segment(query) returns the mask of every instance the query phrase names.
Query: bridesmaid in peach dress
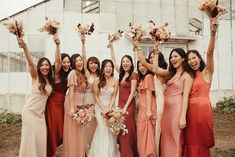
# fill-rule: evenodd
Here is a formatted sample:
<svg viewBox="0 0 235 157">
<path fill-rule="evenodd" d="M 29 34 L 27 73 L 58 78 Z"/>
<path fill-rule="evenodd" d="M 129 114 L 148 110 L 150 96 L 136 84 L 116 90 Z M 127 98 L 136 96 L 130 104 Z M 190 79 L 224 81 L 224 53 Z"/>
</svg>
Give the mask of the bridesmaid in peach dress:
<svg viewBox="0 0 235 157">
<path fill-rule="evenodd" d="M 207 64 L 206 66 L 201 56 L 197 50 L 189 50 L 187 53 L 187 57 L 188 63 L 193 71 L 195 72 L 195 77 L 190 95 L 189 101 L 189 105 L 187 113 L 187 126 L 185 131 L 186 139 L 185 146 L 186 144 L 185 151 L 185 157 L 210 157 L 210 150 L 214 145 L 213 121 L 213 117 L 211 105 L 209 95 L 214 69 L 213 53 L 215 44 L 216 29 L 211 30 L 210 35 L 210 40 L 207 52 Z M 218 27 L 218 22 L 216 18 L 210 20 L 211 29 L 213 27 Z"/>
<path fill-rule="evenodd" d="M 87 79 L 85 75 L 84 66 L 82 57 L 78 54 L 75 54 L 71 57 L 72 61 L 72 68 L 73 70 L 69 73 L 68 77 L 68 81 L 67 85 L 69 89 L 69 92 L 65 99 L 65 104 L 64 129 L 63 141 L 62 156 L 65 157 L 85 157 L 85 152 L 84 133 L 84 127 L 79 125 L 78 125 L 76 121 L 72 119 L 73 114 L 76 112 L 76 107 L 84 105 L 83 99 L 84 99 L 85 92 L 87 87 Z"/>
<path fill-rule="evenodd" d="M 22 113 L 22 126 L 21 141 L 20 148 L 19 157 L 46 157 L 46 146 L 47 130 L 45 118 L 45 110 L 46 104 L 48 97 L 51 93 L 52 89 L 52 73 L 50 61 L 44 57 L 39 59 L 38 64 L 36 69 L 31 55 L 27 47 L 27 46 L 22 38 L 17 38 L 18 42 L 20 48 L 22 48 L 28 63 L 30 73 L 32 80 L 32 89 L 30 94 L 23 108 Z"/>
<path fill-rule="evenodd" d="M 158 67 L 157 60 L 158 59 L 154 59 L 154 67 L 156 72 L 162 75 L 166 75 L 166 86 L 164 104 L 161 123 L 162 134 L 161 135 L 161 140 L 160 157 L 183 157 L 182 147 L 183 149 L 183 138 L 182 131 L 186 126 L 186 115 L 188 103 L 188 99 L 192 84 L 193 80 L 192 76 L 192 72 L 187 65 L 186 58 L 186 54 L 184 50 L 180 48 L 176 48 L 171 51 L 169 59 L 170 64 L 169 69 L 165 70 Z M 154 57 L 158 58 L 158 52 L 156 52 Z"/>
<path fill-rule="evenodd" d="M 139 87 L 139 108 L 137 122 L 137 145 L 139 156 L 140 157 L 154 157 L 156 156 L 155 135 L 156 117 L 157 118 L 156 104 L 154 90 L 155 92 L 153 75 L 148 71 L 146 67 L 144 67 L 138 60 L 137 65 L 138 73 L 140 82 Z"/>
</svg>

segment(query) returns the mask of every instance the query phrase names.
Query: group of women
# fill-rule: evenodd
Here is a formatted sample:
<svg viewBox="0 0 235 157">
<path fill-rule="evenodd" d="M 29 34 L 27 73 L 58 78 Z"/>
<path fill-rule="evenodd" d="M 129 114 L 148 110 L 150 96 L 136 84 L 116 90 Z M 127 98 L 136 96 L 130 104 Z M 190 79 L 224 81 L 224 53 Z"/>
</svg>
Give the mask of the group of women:
<svg viewBox="0 0 235 157">
<path fill-rule="evenodd" d="M 210 149 L 214 144 L 214 140 L 212 120 L 212 111 L 209 98 L 209 93 L 214 69 L 213 54 L 215 43 L 215 37 L 216 33 L 215 29 L 211 29 L 210 39 L 206 57 L 207 65 L 204 62 L 197 50 L 190 50 L 186 53 L 182 48 L 176 48 L 171 51 L 169 58 L 169 66 L 167 69 L 167 64 L 162 54 L 158 49 L 158 44 L 154 42 L 153 49 L 146 60 L 142 52 L 138 41 L 133 41 L 134 50 L 139 60 L 137 63 L 137 74 L 134 70 L 134 64 L 131 56 L 125 55 L 122 57 L 120 66 L 116 61 L 113 45 L 110 41 L 111 59 L 106 59 L 102 61 L 101 66 L 99 60 L 95 57 L 86 58 L 85 35 L 81 35 L 82 51 L 82 55 L 76 53 L 70 57 L 68 54 L 60 53 L 60 41 L 57 33 L 53 36 L 56 47 L 55 56 L 55 62 L 53 67 L 47 58 L 43 57 L 38 62 L 37 69 L 34 65 L 32 57 L 23 39 L 17 38 L 19 45 L 23 50 L 28 63 L 29 69 L 32 79 L 32 91 L 22 111 L 22 131 L 19 157 L 49 157 L 56 156 L 57 147 L 63 143 L 62 148 L 62 157 L 69 157 L 154 157 L 158 156 L 163 157 L 210 157 Z M 114 135 L 107 126 L 103 117 L 108 112 L 115 108 L 115 100 L 118 92 L 118 106 L 125 114 L 125 123 L 128 133 L 124 135 Z M 90 122 L 88 127 L 84 127 L 80 125 L 72 118 L 75 112 L 84 105 L 85 105 L 95 112 L 95 116 Z M 211 27 L 218 27 L 217 19 L 213 17 L 210 21 Z M 120 74 L 118 79 L 114 77 L 114 68 Z M 137 110 L 138 112 L 137 119 L 135 116 Z M 136 108 L 138 103 L 138 110 Z"/>
</svg>

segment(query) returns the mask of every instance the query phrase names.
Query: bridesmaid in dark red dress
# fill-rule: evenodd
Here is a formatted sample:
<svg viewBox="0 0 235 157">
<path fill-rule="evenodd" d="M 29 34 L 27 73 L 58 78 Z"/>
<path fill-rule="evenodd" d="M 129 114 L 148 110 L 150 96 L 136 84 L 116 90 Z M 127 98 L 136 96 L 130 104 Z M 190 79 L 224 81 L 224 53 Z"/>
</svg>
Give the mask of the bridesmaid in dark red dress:
<svg viewBox="0 0 235 157">
<path fill-rule="evenodd" d="M 119 66 L 116 62 L 114 51 L 112 43 L 110 43 L 111 55 L 112 60 L 114 64 L 115 68 L 119 73 L 119 96 L 118 107 L 123 109 L 123 113 L 129 113 L 125 115 L 125 123 L 127 130 L 128 128 L 128 133 L 124 135 L 120 134 L 118 136 L 118 142 L 120 146 L 120 157 L 136 157 L 138 156 L 137 151 L 137 137 L 136 133 L 135 112 L 135 101 L 134 96 L 137 86 L 137 77 L 138 77 L 137 73 L 133 72 L 134 71 L 134 67 L 132 57 L 128 55 L 123 56 L 121 60 L 121 64 L 120 68 Z"/>
<path fill-rule="evenodd" d="M 55 155 L 57 147 L 61 144 L 62 144 L 63 134 L 64 111 L 64 104 L 65 96 L 67 89 L 67 76 L 70 70 L 70 58 L 68 54 L 64 54 L 64 53 L 60 54 L 60 44 L 59 39 L 57 35 L 54 35 L 54 41 L 56 45 L 55 61 L 54 68 L 54 84 L 53 86 L 54 90 L 49 98 L 47 102 L 45 114 L 47 126 L 47 157 L 51 157 Z"/>
<path fill-rule="evenodd" d="M 214 52 L 216 30 L 212 29 L 212 27 L 217 28 L 218 22 L 216 18 L 210 20 L 211 31 L 210 34 L 210 39 L 208 48 L 207 53 L 207 64 L 206 66 L 201 56 L 197 50 L 189 50 L 187 53 L 187 61 L 191 68 L 195 73 L 195 77 L 189 99 L 189 103 L 187 113 L 187 126 L 185 132 L 186 141 L 185 152 L 185 157 L 210 157 L 210 150 L 208 150 L 214 146 L 213 119 L 212 110 L 209 97 L 210 87 L 211 87 L 212 77 L 214 71 L 213 50 Z"/>
</svg>

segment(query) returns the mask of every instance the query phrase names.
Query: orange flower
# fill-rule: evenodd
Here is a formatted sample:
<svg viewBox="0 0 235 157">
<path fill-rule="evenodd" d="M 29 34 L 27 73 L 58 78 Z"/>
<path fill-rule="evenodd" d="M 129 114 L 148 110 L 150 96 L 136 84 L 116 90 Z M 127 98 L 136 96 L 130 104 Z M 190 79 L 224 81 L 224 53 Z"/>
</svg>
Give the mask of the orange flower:
<svg viewBox="0 0 235 157">
<path fill-rule="evenodd" d="M 8 19 L 8 21 L 3 24 L 8 29 L 10 33 L 12 33 L 18 37 L 22 37 L 24 36 L 23 27 L 24 29 L 23 22 L 21 21 L 14 20 L 12 19 Z"/>
<path fill-rule="evenodd" d="M 51 35 L 53 35 L 57 33 L 60 23 L 54 20 L 49 20 L 46 16 L 45 21 L 45 25 L 41 28 L 39 28 L 39 31 L 42 32 L 46 32 Z"/>
</svg>

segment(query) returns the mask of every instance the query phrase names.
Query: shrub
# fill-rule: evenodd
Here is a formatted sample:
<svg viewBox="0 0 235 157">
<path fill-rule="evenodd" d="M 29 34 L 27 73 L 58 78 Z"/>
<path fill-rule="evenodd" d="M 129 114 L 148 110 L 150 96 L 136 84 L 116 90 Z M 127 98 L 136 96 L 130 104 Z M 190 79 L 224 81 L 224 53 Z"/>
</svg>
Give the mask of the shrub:
<svg viewBox="0 0 235 157">
<path fill-rule="evenodd" d="M 0 109 L 0 123 L 3 124 L 16 124 L 21 122 L 21 116 L 20 114 L 16 114 L 10 113 L 5 110 Z"/>
<path fill-rule="evenodd" d="M 226 98 L 225 96 L 224 99 L 220 101 L 219 100 L 216 104 L 217 109 L 227 113 L 230 113 L 235 111 L 235 99 L 231 97 Z"/>
</svg>

